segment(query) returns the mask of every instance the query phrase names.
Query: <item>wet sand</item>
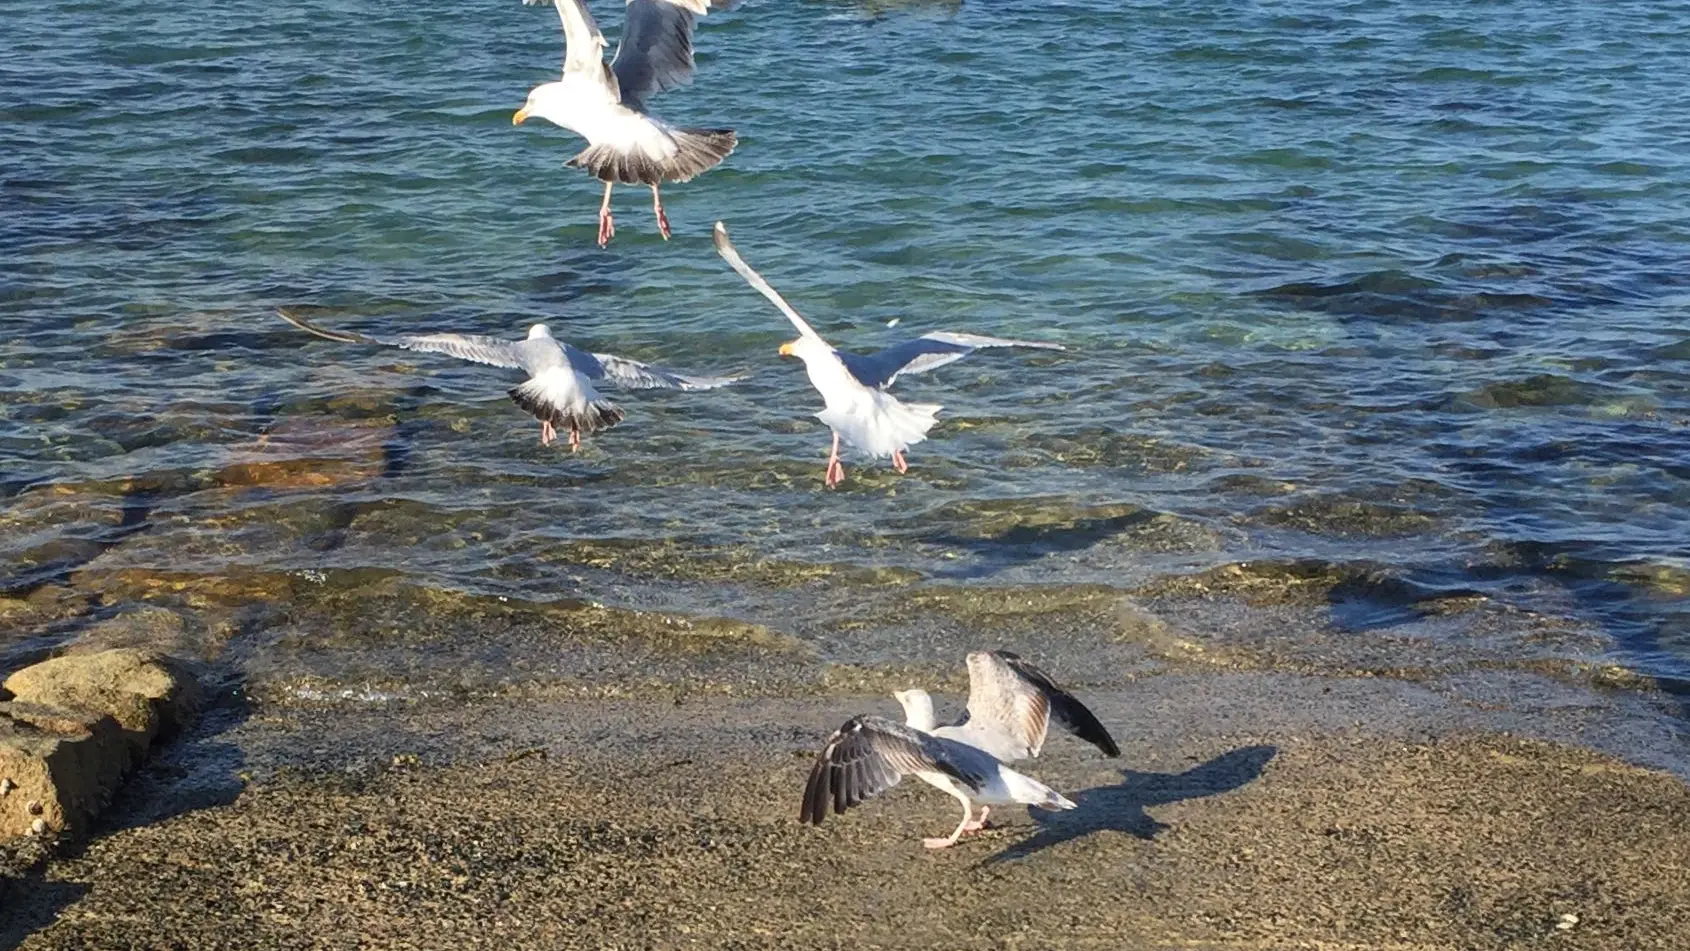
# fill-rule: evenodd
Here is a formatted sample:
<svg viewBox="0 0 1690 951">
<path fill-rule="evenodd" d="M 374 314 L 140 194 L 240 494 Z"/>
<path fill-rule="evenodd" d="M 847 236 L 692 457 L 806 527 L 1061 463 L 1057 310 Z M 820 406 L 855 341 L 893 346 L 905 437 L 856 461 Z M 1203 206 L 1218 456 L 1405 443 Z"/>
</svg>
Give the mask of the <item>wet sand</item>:
<svg viewBox="0 0 1690 951">
<path fill-rule="evenodd" d="M 818 740 L 852 712 L 894 708 L 886 696 L 737 699 L 707 696 L 661 700 L 225 708 L 147 767 L 93 840 L 4 887 L 0 947 L 496 947 L 1327 948 L 1681 948 L 1690 944 L 1690 790 L 1679 776 L 1533 737 L 1533 733 L 1576 735 L 1593 746 L 1625 746 L 1635 761 L 1676 755 L 1678 728 L 1591 693 L 1574 702 L 1563 685 L 1517 685 L 1509 708 L 1464 694 L 1457 684 L 1235 671 L 1163 674 L 1087 696 L 1120 740 L 1124 756 L 1113 761 L 1071 738 L 1054 739 L 1033 771 L 1080 802 L 1072 814 L 998 810 L 993 828 L 941 854 L 923 850 L 918 837 L 950 830 L 954 803 L 916 782 L 815 829 L 797 825 L 797 797 Z"/>
</svg>

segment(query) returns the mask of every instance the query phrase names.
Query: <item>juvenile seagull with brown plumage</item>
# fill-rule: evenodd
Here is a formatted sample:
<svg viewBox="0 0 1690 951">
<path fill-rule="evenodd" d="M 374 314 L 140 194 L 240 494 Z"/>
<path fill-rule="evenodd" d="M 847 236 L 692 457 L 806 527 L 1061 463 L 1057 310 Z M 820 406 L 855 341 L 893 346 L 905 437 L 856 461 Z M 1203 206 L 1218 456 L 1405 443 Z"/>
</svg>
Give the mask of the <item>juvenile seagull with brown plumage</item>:
<svg viewBox="0 0 1690 951">
<path fill-rule="evenodd" d="M 963 834 L 984 828 L 991 804 L 1019 803 L 1061 810 L 1074 809 L 1075 804 L 1059 793 L 1004 764 L 1038 756 L 1052 721 L 1113 757 L 1121 753 L 1110 733 L 1081 702 L 1062 689 L 1043 671 L 1009 651 L 977 651 L 968 655 L 970 690 L 966 714 L 954 724 L 936 725 L 930 696 L 917 688 L 894 694 L 907 713 L 904 725 L 875 716 L 853 717 L 828 739 L 811 770 L 800 811 L 800 822 L 820 824 L 830 809 L 838 814 L 891 788 L 910 774 L 958 799 L 965 813 L 950 837 L 924 838 L 924 846 L 933 850 L 955 844 Z M 972 804 L 982 804 L 976 819 Z"/>
<path fill-rule="evenodd" d="M 738 144 L 733 130 L 675 127 L 647 113 L 646 101 L 656 94 L 690 82 L 694 70 L 693 43 L 694 17 L 707 14 L 712 0 L 627 0 L 618 51 L 609 65 L 603 61 L 604 40 L 583 0 L 555 0 L 563 28 L 566 48 L 562 79 L 533 88 L 524 106 L 513 117 L 513 124 L 521 124 L 529 117 L 543 118 L 586 138 L 589 146 L 567 163 L 587 170 L 606 184 L 599 214 L 598 244 L 605 246 L 615 233 L 610 203 L 614 183 L 650 186 L 658 226 L 665 240 L 672 235 L 658 189 L 663 182 L 685 182 L 720 163 Z M 554 0 L 523 0 L 529 6 Z"/>
</svg>

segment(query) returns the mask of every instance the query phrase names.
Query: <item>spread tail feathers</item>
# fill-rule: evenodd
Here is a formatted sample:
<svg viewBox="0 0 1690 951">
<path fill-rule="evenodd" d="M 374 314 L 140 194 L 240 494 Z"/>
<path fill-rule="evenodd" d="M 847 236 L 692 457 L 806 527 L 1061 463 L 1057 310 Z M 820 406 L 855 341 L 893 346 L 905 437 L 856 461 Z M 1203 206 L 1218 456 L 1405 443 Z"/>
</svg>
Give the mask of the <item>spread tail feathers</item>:
<svg viewBox="0 0 1690 951">
<path fill-rule="evenodd" d="M 623 420 L 625 414 L 611 403 L 601 400 L 590 401 L 578 408 L 560 407 L 549 399 L 541 386 L 537 386 L 534 380 L 509 390 L 509 397 L 521 408 L 543 422 L 548 422 L 560 430 L 588 434 L 613 427 Z"/>
<path fill-rule="evenodd" d="M 866 412 L 843 411 L 830 407 L 815 415 L 850 445 L 874 458 L 886 457 L 925 440 L 927 432 L 936 424 L 936 414 L 943 408 L 936 404 L 905 404 L 883 390 L 868 390 L 873 409 Z"/>
<path fill-rule="evenodd" d="M 1002 778 L 1014 801 L 1053 810 L 1071 810 L 1077 808 L 1076 804 L 1041 782 L 1006 768 L 1002 772 Z"/>
<path fill-rule="evenodd" d="M 1049 796 L 1045 802 L 1041 804 L 1044 808 L 1059 810 L 1072 810 L 1077 808 L 1077 804 L 1058 793 L 1053 790 L 1049 792 Z"/>
<path fill-rule="evenodd" d="M 690 128 L 665 128 L 677 148 L 675 154 L 667 158 L 653 158 L 637 147 L 626 152 L 605 144 L 590 146 L 569 160 L 568 165 L 585 169 L 600 180 L 617 183 L 654 185 L 666 182 L 685 182 L 718 164 L 732 152 L 738 143 L 734 131 Z"/>
</svg>

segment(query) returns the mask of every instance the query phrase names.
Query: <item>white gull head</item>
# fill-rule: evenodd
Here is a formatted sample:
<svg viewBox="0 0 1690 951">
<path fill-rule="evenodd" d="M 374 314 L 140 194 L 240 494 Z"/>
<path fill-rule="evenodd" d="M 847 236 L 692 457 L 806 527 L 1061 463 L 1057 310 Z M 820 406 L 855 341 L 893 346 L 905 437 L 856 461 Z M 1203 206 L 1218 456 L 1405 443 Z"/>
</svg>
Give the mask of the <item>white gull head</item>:
<svg viewBox="0 0 1690 951">
<path fill-rule="evenodd" d="M 924 732 L 931 732 L 935 727 L 932 700 L 926 691 L 919 689 L 912 689 L 897 692 L 893 694 L 905 711 L 907 726 Z"/>
<path fill-rule="evenodd" d="M 558 125 L 568 127 L 564 119 L 569 113 L 568 105 L 571 101 L 570 90 L 564 82 L 555 81 L 542 84 L 531 90 L 524 105 L 513 117 L 513 124 L 521 125 L 527 118 L 536 117 L 545 119 Z"/>
<path fill-rule="evenodd" d="M 531 340 L 538 339 L 551 339 L 552 336 L 547 325 L 543 324 L 533 324 L 528 333 L 527 339 Z"/>
<path fill-rule="evenodd" d="M 808 365 L 817 360 L 826 360 L 832 357 L 834 348 L 818 336 L 806 334 L 796 339 L 781 345 L 779 349 L 780 356 L 797 356 Z"/>
</svg>

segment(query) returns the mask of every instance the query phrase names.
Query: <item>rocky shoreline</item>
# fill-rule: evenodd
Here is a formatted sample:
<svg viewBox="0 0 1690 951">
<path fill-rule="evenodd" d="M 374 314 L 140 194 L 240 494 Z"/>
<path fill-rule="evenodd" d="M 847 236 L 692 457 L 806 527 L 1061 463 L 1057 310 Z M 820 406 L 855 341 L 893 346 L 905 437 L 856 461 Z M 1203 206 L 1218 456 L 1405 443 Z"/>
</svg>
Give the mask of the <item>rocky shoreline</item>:
<svg viewBox="0 0 1690 951">
<path fill-rule="evenodd" d="M 748 699 L 709 695 L 640 700 L 272 703 L 222 707 L 143 770 L 94 837 L 0 890 L 0 946 L 33 949 L 85 947 L 716 947 L 1683 948 L 1690 924 L 1690 790 L 1681 776 L 1533 736 L 1552 735 L 1669 758 L 1681 740 L 1677 726 L 1591 693 L 1575 706 L 1553 683 L 1509 706 L 1485 702 L 1443 683 L 1234 670 L 1163 673 L 1086 695 L 1124 747 L 1119 762 L 1072 741 L 1053 743 L 1036 771 L 1082 805 L 1070 814 L 1004 813 L 1001 824 L 946 854 L 926 854 L 917 840 L 950 820 L 950 801 L 910 787 L 813 830 L 796 823 L 797 796 L 817 741 L 848 714 L 891 707 L 880 694 Z"/>
<path fill-rule="evenodd" d="M 1676 689 L 1611 664 L 1605 635 L 1569 614 L 1535 613 L 1479 596 L 1425 593 L 1380 574 L 1302 563 L 1247 563 L 1125 588 L 1093 583 L 988 585 L 832 565 L 775 563 L 749 553 L 650 552 L 612 547 L 578 551 L 567 584 L 616 594 L 613 602 L 505 596 L 494 581 L 462 591 L 381 569 L 158 571 L 100 562 L 0 606 L 18 632 L 6 646 L 12 723 L 44 704 L 84 710 L 55 726 L 96 756 L 85 796 L 0 848 L 0 949 L 155 947 L 791 947 L 1570 948 L 1677 949 L 1690 945 L 1690 764 Z M 1005 647 L 1033 656 L 1085 699 L 1123 745 L 1118 762 L 1072 741 L 1055 741 L 1031 771 L 1081 804 L 1072 814 L 993 813 L 1000 825 L 939 856 L 917 840 L 950 826 L 952 803 L 922 788 L 903 789 L 816 829 L 798 826 L 797 798 L 816 748 L 850 714 L 897 712 L 889 691 L 921 684 L 960 704 L 963 654 L 979 647 Z M 28 687 L 28 669 L 72 669 L 96 657 L 126 661 L 71 690 Z M 194 727 L 194 678 L 116 691 L 117 671 L 151 665 L 172 676 L 200 671 L 208 697 Z M 112 796 L 144 748 L 151 758 Z"/>
</svg>

